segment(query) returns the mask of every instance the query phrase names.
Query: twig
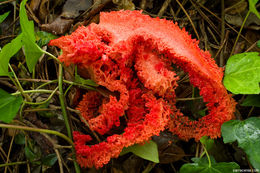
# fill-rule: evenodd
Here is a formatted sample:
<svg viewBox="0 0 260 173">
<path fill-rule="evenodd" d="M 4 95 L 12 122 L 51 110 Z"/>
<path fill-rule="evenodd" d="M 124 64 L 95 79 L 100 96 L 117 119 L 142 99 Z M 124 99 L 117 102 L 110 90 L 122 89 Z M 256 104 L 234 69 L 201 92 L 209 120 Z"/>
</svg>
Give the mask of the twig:
<svg viewBox="0 0 260 173">
<path fill-rule="evenodd" d="M 194 25 L 192 20 L 191 19 L 189 15 L 182 5 L 179 1 L 180 0 L 176 0 L 176 1 L 182 9 L 185 14 L 189 20 L 195 33 L 198 40 L 200 40 L 199 35 Z"/>
<path fill-rule="evenodd" d="M 257 44 L 258 41 L 257 41 L 251 45 L 245 52 L 247 52 L 254 48 Z"/>
<path fill-rule="evenodd" d="M 221 21 L 221 18 L 220 18 L 215 14 L 212 12 L 207 8 L 201 4 L 195 1 L 196 4 L 205 10 L 212 15 L 218 20 Z M 238 31 L 232 27 L 232 26 L 227 23 L 224 24 L 226 25 L 235 32 L 238 33 Z M 252 44 L 251 41 L 250 41 L 245 37 L 242 35 L 240 36 L 249 43 Z"/>
<path fill-rule="evenodd" d="M 6 0 L 8 1 L 0 2 L 0 6 L 1 5 L 11 2 L 16 1 L 14 0 Z"/>
<path fill-rule="evenodd" d="M 13 144 L 14 139 L 16 131 L 15 129 L 14 135 L 12 137 L 8 151 L 6 160 L 6 164 L 8 164 L 10 156 L 11 151 Z M 6 166 L 4 170 L 4 173 L 8 172 L 7 171 L 8 166 Z"/>
<path fill-rule="evenodd" d="M 74 145 L 74 144 L 72 140 L 63 134 L 59 132 L 53 130 L 45 129 L 35 128 L 22 126 L 7 124 L 1 124 L 0 122 L 0 127 L 3 128 L 17 129 L 21 130 L 30 131 L 42 133 L 46 133 L 51 134 L 58 136 L 62 138 L 72 145 L 73 147 Z"/>
<path fill-rule="evenodd" d="M 164 14 L 166 9 L 167 9 L 168 6 L 171 1 L 172 0 L 165 0 L 160 10 L 157 15 L 159 15 L 157 16 L 161 18 L 163 14 Z"/>
<path fill-rule="evenodd" d="M 221 45 L 224 45 L 225 33 L 225 7 L 224 0 L 221 0 L 221 20 L 222 18 L 221 23 Z M 220 59 L 219 64 L 221 68 L 224 64 L 224 53 L 223 48 L 220 53 Z"/>
<path fill-rule="evenodd" d="M 248 16 L 249 18 L 250 11 L 248 11 L 244 20 L 241 26 L 235 41 L 231 52 L 230 55 L 231 57 L 233 55 L 234 51 L 235 48 L 239 38 L 241 34 L 241 33 L 246 21 L 247 21 Z"/>
<path fill-rule="evenodd" d="M 22 161 L 18 162 L 14 162 L 2 164 L 0 164 L 0 167 L 10 166 L 15 165 L 26 164 L 29 162 L 27 161 Z M 8 170 L 11 172 L 13 171 Z"/>
</svg>

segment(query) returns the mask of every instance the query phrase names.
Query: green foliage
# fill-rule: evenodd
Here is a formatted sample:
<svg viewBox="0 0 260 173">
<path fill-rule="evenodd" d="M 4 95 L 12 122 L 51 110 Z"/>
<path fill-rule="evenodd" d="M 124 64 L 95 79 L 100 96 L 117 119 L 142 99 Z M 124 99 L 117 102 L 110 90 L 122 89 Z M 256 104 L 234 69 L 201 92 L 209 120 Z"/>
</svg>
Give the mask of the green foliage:
<svg viewBox="0 0 260 173">
<path fill-rule="evenodd" d="M 234 169 L 239 169 L 239 165 L 237 163 L 233 162 L 228 163 L 224 162 L 217 163 L 213 157 L 210 157 L 210 164 L 207 157 L 202 157 L 204 158 L 192 158 L 192 161 L 195 163 L 190 163 L 182 165 L 181 170 L 180 168 L 180 173 L 228 173 L 233 172 Z"/>
<path fill-rule="evenodd" d="M 5 20 L 8 15 L 9 15 L 10 11 L 9 11 L 1 15 L 0 16 L 0 24 Z"/>
<path fill-rule="evenodd" d="M 26 12 L 25 5 L 27 1 L 28 0 L 23 0 L 21 4 L 20 5 L 20 23 L 22 31 L 23 37 L 22 36 L 22 41 L 24 45 L 24 49 L 26 60 L 27 65 L 30 72 L 33 70 L 38 60 L 43 53 L 43 52 L 39 46 L 35 43 L 36 39 L 34 33 L 34 26 L 33 21 L 29 21 Z"/>
<path fill-rule="evenodd" d="M 49 167 L 53 166 L 56 162 L 57 161 L 57 157 L 55 153 L 51 153 L 53 154 L 50 154 L 46 156 L 41 159 L 43 165 L 49 166 Z"/>
<path fill-rule="evenodd" d="M 24 145 L 25 143 L 25 135 L 23 133 L 19 133 L 15 136 L 14 141 L 15 143 L 20 145 Z"/>
<path fill-rule="evenodd" d="M 260 40 L 258 40 L 257 43 L 257 47 L 260 48 Z"/>
<path fill-rule="evenodd" d="M 96 87 L 99 85 L 97 84 L 93 81 L 93 80 L 81 78 L 80 76 L 76 74 L 75 77 L 75 82 L 78 83 L 83 84 L 81 85 L 86 85 Z"/>
<path fill-rule="evenodd" d="M 41 47 L 49 43 L 50 40 L 58 38 L 57 36 L 47 32 L 42 31 L 38 31 L 37 33 L 36 31 L 36 41 L 39 47 Z"/>
<path fill-rule="evenodd" d="M 252 117 L 245 120 L 246 121 L 233 120 L 226 122 L 223 124 L 221 129 L 224 143 L 228 143 L 236 141 L 238 142 L 238 146 L 242 148 L 248 156 L 249 160 L 253 166 L 257 169 L 260 169 L 260 119 L 256 117 Z"/>
<path fill-rule="evenodd" d="M 249 52 L 247 53 L 243 53 L 234 55 L 229 58 L 226 65 L 225 75 L 223 83 L 228 90 L 235 94 L 259 94 L 260 92 L 259 81 L 260 83 L 260 57 L 258 52 Z"/>
<path fill-rule="evenodd" d="M 136 144 L 132 146 L 125 148 L 124 148 L 120 154 L 121 155 L 127 154 L 127 153 L 131 152 L 140 157 L 144 159 L 149 160 L 156 163 L 160 163 L 159 162 L 158 148 L 156 143 L 152 141 L 150 141 L 142 145 Z"/>
<path fill-rule="evenodd" d="M 11 57 L 15 55 L 20 49 L 22 46 L 22 41 L 21 43 L 22 38 L 22 34 L 21 34 L 15 38 L 11 42 L 11 43 L 6 44 L 2 49 L 0 53 L 0 76 L 7 76 L 9 75 L 8 70 L 8 65 Z"/>
<path fill-rule="evenodd" d="M 244 106 L 253 106 L 260 107 L 260 95 L 248 95 L 241 105 Z"/>
<path fill-rule="evenodd" d="M 214 143 L 214 140 L 209 138 L 208 136 L 203 136 L 200 140 L 200 142 L 204 145 L 207 150 L 209 150 L 213 147 Z"/>
<path fill-rule="evenodd" d="M 258 0 L 248 0 L 249 2 L 249 11 L 253 13 L 260 19 L 260 14 L 257 10 L 256 7 L 256 3 L 257 5 Z"/>
<path fill-rule="evenodd" d="M 25 155 L 27 159 L 31 162 L 32 162 L 38 157 L 27 145 L 25 148 Z"/>
<path fill-rule="evenodd" d="M 8 93 L 5 91 L 1 89 L 0 90 L 0 120 L 6 123 L 8 123 L 12 121 L 19 109 L 21 104 L 22 104 L 23 100 L 21 96 L 13 96 Z"/>
</svg>

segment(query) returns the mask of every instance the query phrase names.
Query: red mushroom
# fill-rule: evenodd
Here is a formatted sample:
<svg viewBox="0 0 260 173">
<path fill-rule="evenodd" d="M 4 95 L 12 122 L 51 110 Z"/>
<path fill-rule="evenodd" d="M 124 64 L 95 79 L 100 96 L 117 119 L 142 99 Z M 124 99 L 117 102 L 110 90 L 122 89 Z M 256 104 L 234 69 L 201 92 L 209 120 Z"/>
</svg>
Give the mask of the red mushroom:
<svg viewBox="0 0 260 173">
<path fill-rule="evenodd" d="M 235 109 L 235 103 L 222 84 L 223 71 L 215 63 L 208 52 L 201 51 L 198 46 L 198 42 L 172 22 L 164 19 L 154 18 L 141 14 L 141 11 L 116 11 L 100 14 L 100 24 L 92 24 L 87 27 L 80 27 L 70 35 L 50 41 L 50 45 L 61 47 L 63 54 L 58 58 L 66 64 L 76 64 L 86 71 L 96 83 L 113 92 L 119 92 L 119 97 L 111 95 L 108 99 L 95 92 L 88 92 L 78 106 L 83 116 L 90 123 L 90 128 L 98 132 L 102 135 L 108 132 L 115 126 L 120 126 L 119 117 L 127 115 L 127 126 L 122 134 L 109 136 L 107 140 L 95 145 L 89 146 L 85 143 L 91 140 L 90 136 L 74 131 L 74 137 L 77 159 L 81 166 L 86 167 L 94 166 L 98 168 L 108 163 L 110 159 L 118 157 L 122 149 L 136 143 L 142 143 L 167 128 L 184 140 L 194 138 L 198 140 L 203 136 L 214 138 L 220 137 L 221 124 L 233 118 L 233 113 Z M 173 63 L 189 74 L 191 84 L 198 88 L 203 99 L 207 104 L 209 114 L 196 121 L 192 121 L 178 110 L 175 105 L 175 90 L 178 78 L 172 68 Z"/>
</svg>

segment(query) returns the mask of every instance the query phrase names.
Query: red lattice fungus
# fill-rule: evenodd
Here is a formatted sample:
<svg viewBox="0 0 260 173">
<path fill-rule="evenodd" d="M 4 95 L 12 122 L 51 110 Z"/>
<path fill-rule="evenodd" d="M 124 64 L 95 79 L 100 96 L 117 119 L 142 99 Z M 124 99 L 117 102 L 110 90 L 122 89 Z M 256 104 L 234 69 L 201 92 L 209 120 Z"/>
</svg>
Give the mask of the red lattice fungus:
<svg viewBox="0 0 260 173">
<path fill-rule="evenodd" d="M 219 137 L 222 123 L 233 118 L 233 113 L 235 109 L 235 103 L 222 84 L 223 71 L 215 63 L 210 54 L 199 49 L 197 41 L 192 39 L 185 30 L 180 28 L 172 22 L 164 19 L 154 18 L 141 14 L 141 11 L 118 11 L 107 13 L 100 13 L 100 24 L 92 24 L 87 27 L 80 27 L 71 35 L 52 40 L 49 44 L 60 47 L 64 53 L 58 58 L 67 65 L 75 64 L 88 73 L 95 82 L 114 93 L 118 93 L 118 97 L 111 95 L 107 99 L 95 91 L 86 93 L 78 108 L 85 119 L 89 124 L 91 129 L 96 131 L 102 135 L 106 134 L 112 128 L 120 125 L 120 117 L 125 115 L 127 119 L 127 125 L 123 133 L 110 136 L 104 141 L 95 145 L 89 146 L 85 143 L 90 141 L 92 137 L 74 131 L 74 137 L 77 159 L 81 166 L 86 167 L 94 166 L 98 168 L 108 163 L 110 159 L 118 157 L 122 149 L 136 143 L 142 143 L 167 128 L 176 135 L 185 140 L 192 138 L 199 140 L 202 136 Z M 207 105 L 209 114 L 196 121 L 192 121 L 178 110 L 175 105 L 175 90 L 178 78 L 172 68 L 173 63 L 189 74 L 190 83 L 200 89 L 200 94 Z"/>
</svg>

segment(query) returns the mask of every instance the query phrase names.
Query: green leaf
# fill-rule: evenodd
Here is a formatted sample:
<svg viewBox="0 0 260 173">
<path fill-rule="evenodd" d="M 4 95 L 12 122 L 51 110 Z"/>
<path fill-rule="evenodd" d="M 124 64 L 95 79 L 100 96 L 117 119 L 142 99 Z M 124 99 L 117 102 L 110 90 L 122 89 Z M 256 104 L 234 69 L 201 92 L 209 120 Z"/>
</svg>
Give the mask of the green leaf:
<svg viewBox="0 0 260 173">
<path fill-rule="evenodd" d="M 33 21 L 29 21 L 26 12 L 25 5 L 27 1 L 28 0 L 23 0 L 21 4 L 20 5 L 20 15 L 19 13 L 20 19 L 20 23 L 22 31 L 23 37 L 22 36 L 22 41 L 24 45 L 24 49 L 26 60 L 27 65 L 30 72 L 33 70 L 38 60 L 43 53 L 43 52 L 39 46 L 35 43 L 36 39 L 34 33 L 34 26 Z"/>
<path fill-rule="evenodd" d="M 50 154 L 46 156 L 43 158 L 42 159 L 42 164 L 47 166 L 51 166 L 50 167 L 54 165 L 56 163 L 57 159 L 57 157 L 55 153 L 51 153 L 53 154 Z"/>
<path fill-rule="evenodd" d="M 37 157 L 37 156 L 27 145 L 25 148 L 25 155 L 27 159 L 31 162 L 33 162 Z"/>
<path fill-rule="evenodd" d="M 256 3 L 257 5 L 258 0 L 248 0 L 249 2 L 249 11 L 253 13 L 260 19 L 260 14 L 257 10 L 256 7 Z"/>
<path fill-rule="evenodd" d="M 85 79 L 80 77 L 80 76 L 76 74 L 75 77 L 75 82 L 85 85 L 87 85 L 96 87 L 99 85 L 97 84 L 92 80 L 90 79 Z"/>
<path fill-rule="evenodd" d="M 58 38 L 57 36 L 47 32 L 42 31 L 38 31 L 37 33 L 36 31 L 36 41 L 39 46 L 40 47 L 41 47 L 49 43 L 50 40 Z"/>
<path fill-rule="evenodd" d="M 11 42 L 11 43 L 6 44 L 2 49 L 0 53 L 0 76 L 8 76 L 8 64 L 12 56 L 13 56 L 19 51 L 22 46 L 22 41 L 21 43 L 22 38 L 22 34 L 21 34 L 15 38 Z"/>
<path fill-rule="evenodd" d="M 8 15 L 9 15 L 10 11 L 9 11 L 1 15 L 0 16 L 0 24 L 5 20 Z"/>
<path fill-rule="evenodd" d="M 249 52 L 247 53 L 243 53 L 234 55 L 229 58 L 226 65 L 225 75 L 223 83 L 228 90 L 235 94 L 259 94 L 260 92 L 259 81 L 260 83 L 260 57 L 258 52 Z"/>
<path fill-rule="evenodd" d="M 136 144 L 132 146 L 125 148 L 124 148 L 120 154 L 121 155 L 127 154 L 127 153 L 131 152 L 140 157 L 147 160 L 157 163 L 159 163 L 159 161 L 158 148 L 156 143 L 152 141 L 150 141 L 142 145 Z"/>
<path fill-rule="evenodd" d="M 258 40 L 257 43 L 257 47 L 260 48 L 260 40 Z"/>
<path fill-rule="evenodd" d="M 229 162 L 231 163 L 224 162 L 216 163 L 215 159 L 211 156 L 210 158 L 211 162 L 211 165 L 209 165 L 209 161 L 208 161 L 207 157 L 199 158 L 194 158 L 192 159 L 194 163 L 189 163 L 182 165 L 182 167 L 180 169 L 180 173 L 228 173 L 233 172 L 234 169 L 239 169 L 239 165 L 238 164 L 234 162 Z"/>
<path fill-rule="evenodd" d="M 214 143 L 214 140 L 209 138 L 208 136 L 203 136 L 200 140 L 200 142 L 204 145 L 207 150 L 209 150 L 213 147 Z"/>
<path fill-rule="evenodd" d="M 260 107 L 260 95 L 248 95 L 241 105 L 244 106 L 253 106 Z"/>
<path fill-rule="evenodd" d="M 251 118 L 244 120 L 246 121 L 232 120 L 224 123 L 221 128 L 224 143 L 228 143 L 236 141 L 238 142 L 238 146 L 242 148 L 248 156 L 249 160 L 253 166 L 257 169 L 260 169 L 260 118 L 255 117 L 251 117 Z"/>
<path fill-rule="evenodd" d="M 25 144 L 25 135 L 23 133 L 19 133 L 15 136 L 14 140 L 16 144 L 23 145 Z"/>
<path fill-rule="evenodd" d="M 8 93 L 5 91 L 1 89 L 0 90 L 0 120 L 6 123 L 10 123 L 16 115 L 19 109 L 21 104 L 22 104 L 23 100 L 21 96 L 13 96 Z"/>
</svg>

